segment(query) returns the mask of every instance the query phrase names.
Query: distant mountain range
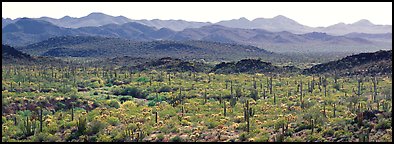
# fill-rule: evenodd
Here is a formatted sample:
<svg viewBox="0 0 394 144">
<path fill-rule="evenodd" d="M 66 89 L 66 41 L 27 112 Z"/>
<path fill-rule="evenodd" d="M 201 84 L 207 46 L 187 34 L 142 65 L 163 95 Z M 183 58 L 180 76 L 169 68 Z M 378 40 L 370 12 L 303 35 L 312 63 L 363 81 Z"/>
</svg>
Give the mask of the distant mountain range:
<svg viewBox="0 0 394 144">
<path fill-rule="evenodd" d="M 376 51 L 382 49 L 392 49 L 391 33 L 377 34 L 352 33 L 344 36 L 335 36 L 324 33 L 316 32 L 301 34 L 294 34 L 286 31 L 280 32 L 272 32 L 261 29 L 252 29 L 232 28 L 219 25 L 208 25 L 197 28 L 187 28 L 181 31 L 176 31 L 166 28 L 160 28 L 160 29 L 135 22 L 129 22 L 121 24 L 109 24 L 101 26 L 94 26 L 75 28 L 68 28 L 60 27 L 46 21 L 26 18 L 22 18 L 14 23 L 9 24 L 2 29 L 2 43 L 17 47 L 24 46 L 46 40 L 52 37 L 63 36 L 94 36 L 127 39 L 137 41 L 169 40 L 172 41 L 183 41 L 194 40 L 227 43 L 234 43 L 248 45 L 253 45 L 274 52 L 324 52 L 328 51 L 335 52 L 365 52 Z M 280 17 L 276 19 L 284 19 L 284 17 Z M 118 22 L 121 23 L 120 19 Z"/>
<path fill-rule="evenodd" d="M 188 28 L 198 28 L 214 24 L 233 28 L 252 29 L 263 29 L 272 32 L 277 32 L 286 31 L 297 34 L 301 34 L 313 32 L 323 32 L 332 35 L 343 35 L 356 32 L 361 33 L 375 34 L 382 33 L 392 33 L 392 25 L 376 25 L 365 19 L 359 21 L 351 24 L 340 23 L 326 27 L 311 27 L 303 25 L 291 19 L 281 15 L 271 18 L 258 18 L 251 21 L 245 18 L 221 21 L 216 23 L 187 21 L 183 20 L 161 20 L 157 19 L 149 20 L 135 20 L 127 18 L 123 16 L 117 16 L 117 17 L 95 12 L 83 17 L 77 18 L 66 16 L 60 19 L 48 18 L 50 17 L 33 18 L 36 20 L 42 20 L 50 22 L 60 27 L 69 28 L 92 27 L 96 27 L 111 24 L 122 24 L 130 22 L 135 22 L 159 29 L 162 28 L 167 28 L 176 31 L 181 31 Z M 20 19 L 20 18 L 14 20 L 2 18 L 2 29 L 10 23 L 14 23 Z"/>
</svg>

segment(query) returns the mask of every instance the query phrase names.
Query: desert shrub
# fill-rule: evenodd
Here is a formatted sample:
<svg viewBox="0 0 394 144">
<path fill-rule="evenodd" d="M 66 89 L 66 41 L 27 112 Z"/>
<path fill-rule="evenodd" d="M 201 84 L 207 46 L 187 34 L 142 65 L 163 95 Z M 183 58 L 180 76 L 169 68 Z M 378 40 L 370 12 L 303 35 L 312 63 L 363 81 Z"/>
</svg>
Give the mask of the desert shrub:
<svg viewBox="0 0 394 144">
<path fill-rule="evenodd" d="M 323 131 L 323 135 L 326 136 L 333 136 L 334 134 L 334 130 L 332 129 L 327 129 Z"/>
<path fill-rule="evenodd" d="M 158 134 L 157 137 L 158 141 L 160 142 L 164 139 L 164 135 L 162 134 Z"/>
<path fill-rule="evenodd" d="M 325 140 L 321 137 L 321 135 L 314 133 L 316 134 L 308 135 L 307 137 L 307 141 L 315 142 L 316 141 L 320 141 L 321 142 Z"/>
<path fill-rule="evenodd" d="M 112 140 L 112 139 L 109 135 L 101 134 L 100 134 L 97 139 L 98 142 L 111 142 Z"/>
<path fill-rule="evenodd" d="M 258 137 L 254 140 L 257 142 L 268 142 L 270 134 L 269 136 L 269 133 L 265 133 L 265 134 L 257 136 Z"/>
<path fill-rule="evenodd" d="M 118 118 L 116 117 L 109 117 L 107 120 L 108 123 L 114 126 L 118 125 L 120 122 Z"/>
<path fill-rule="evenodd" d="M 53 135 L 48 133 L 37 133 L 34 137 L 33 135 L 32 141 L 37 142 L 55 142 L 60 140 L 59 137 Z"/>
<path fill-rule="evenodd" d="M 98 120 L 94 120 L 90 123 L 89 124 L 87 131 L 87 132 L 89 135 L 93 135 L 98 133 L 100 133 L 98 132 L 106 127 L 105 123 L 102 122 Z"/>
<path fill-rule="evenodd" d="M 176 136 L 172 138 L 171 138 L 170 142 L 183 142 L 183 139 L 181 137 L 177 136 Z"/>
<path fill-rule="evenodd" d="M 246 141 L 250 136 L 245 132 L 241 133 L 239 136 L 239 140 L 242 141 Z"/>
<path fill-rule="evenodd" d="M 127 101 L 132 100 L 132 97 L 130 96 L 120 96 L 119 99 L 119 101 L 123 102 Z"/>
<path fill-rule="evenodd" d="M 97 81 L 93 82 L 88 83 L 88 85 L 86 86 L 93 88 L 98 88 L 103 86 L 103 83 L 101 83 L 101 84 Z"/>
<path fill-rule="evenodd" d="M 120 94 L 123 95 L 128 95 L 138 98 L 143 98 L 145 99 L 147 95 L 147 93 L 135 87 L 127 87 L 123 89 Z"/>
<path fill-rule="evenodd" d="M 311 129 L 311 125 L 309 125 L 301 124 L 301 125 L 297 127 L 294 131 L 297 132 L 301 131 L 305 129 Z"/>
<path fill-rule="evenodd" d="M 148 78 L 144 77 L 141 77 L 136 80 L 138 82 L 146 83 L 150 81 Z"/>
<path fill-rule="evenodd" d="M 385 120 L 379 120 L 378 124 L 376 125 L 376 129 L 389 129 L 391 126 L 391 121 Z"/>
<path fill-rule="evenodd" d="M 156 104 L 156 102 L 154 101 L 149 101 L 148 104 L 149 107 L 155 106 Z"/>
<path fill-rule="evenodd" d="M 206 123 L 208 124 L 207 125 L 208 129 L 211 129 L 217 127 L 219 124 L 219 122 L 215 121 L 210 121 Z"/>
<path fill-rule="evenodd" d="M 171 92 L 172 91 L 171 87 L 170 87 L 166 85 L 164 86 L 162 86 L 158 91 L 159 93 L 164 92 Z"/>
<path fill-rule="evenodd" d="M 256 89 L 252 89 L 250 90 L 251 92 L 250 97 L 255 100 L 259 99 L 258 98 L 258 91 Z"/>
<path fill-rule="evenodd" d="M 113 99 L 114 100 L 109 100 L 107 101 L 107 105 L 110 107 L 119 108 L 120 106 L 119 102 L 117 100 Z"/>
</svg>

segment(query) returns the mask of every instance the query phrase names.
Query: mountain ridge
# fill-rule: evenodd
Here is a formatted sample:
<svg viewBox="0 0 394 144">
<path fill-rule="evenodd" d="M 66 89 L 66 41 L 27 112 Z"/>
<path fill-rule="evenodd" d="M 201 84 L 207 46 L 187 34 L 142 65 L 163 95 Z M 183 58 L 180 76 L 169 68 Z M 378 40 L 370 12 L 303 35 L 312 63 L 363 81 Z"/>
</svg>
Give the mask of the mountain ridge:
<svg viewBox="0 0 394 144">
<path fill-rule="evenodd" d="M 229 27 L 238 28 L 243 28 L 252 29 L 256 28 L 268 30 L 274 32 L 288 31 L 293 33 L 300 34 L 312 32 L 324 32 L 333 35 L 343 35 L 354 32 L 369 33 L 374 34 L 392 32 L 392 25 L 376 25 L 365 19 L 362 19 L 353 23 L 347 24 L 342 22 L 324 27 L 313 27 L 301 24 L 294 20 L 282 15 L 278 15 L 272 18 L 257 18 L 251 21 L 243 17 L 238 19 L 224 20 L 215 23 L 207 22 L 188 21 L 179 19 L 162 20 L 158 19 L 153 19 L 149 20 L 145 19 L 138 20 L 132 19 L 122 16 L 113 16 L 98 12 L 94 12 L 78 18 L 76 17 L 65 16 L 58 19 L 46 17 L 35 18 L 35 19 L 48 21 L 61 27 L 70 28 L 77 28 L 91 26 L 102 26 L 106 24 L 123 24 L 129 22 L 135 22 L 158 28 L 168 28 L 175 31 L 181 31 L 187 28 L 199 28 L 203 26 L 217 24 Z M 19 19 L 3 19 L 2 20 L 2 27 L 4 28 L 7 24 L 12 23 Z"/>
</svg>

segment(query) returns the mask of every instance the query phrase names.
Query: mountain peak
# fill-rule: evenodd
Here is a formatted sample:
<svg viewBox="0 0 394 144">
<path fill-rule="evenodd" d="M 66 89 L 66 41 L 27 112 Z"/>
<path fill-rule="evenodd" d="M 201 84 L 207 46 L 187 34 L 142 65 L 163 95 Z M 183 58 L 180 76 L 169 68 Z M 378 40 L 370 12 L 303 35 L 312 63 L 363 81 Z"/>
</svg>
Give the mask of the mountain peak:
<svg viewBox="0 0 394 144">
<path fill-rule="evenodd" d="M 86 16 L 87 17 L 92 17 L 97 18 L 97 17 L 110 16 L 103 13 L 99 12 L 93 12 Z"/>
<path fill-rule="evenodd" d="M 375 25 L 368 20 L 364 19 L 358 21 L 352 24 L 357 25 L 365 25 L 363 26 Z"/>
<path fill-rule="evenodd" d="M 237 20 L 244 21 L 249 21 L 247 18 L 243 17 L 242 17 Z"/>
<path fill-rule="evenodd" d="M 288 20 L 292 20 L 282 15 L 278 15 L 274 17 L 271 19 L 275 19 Z"/>
</svg>

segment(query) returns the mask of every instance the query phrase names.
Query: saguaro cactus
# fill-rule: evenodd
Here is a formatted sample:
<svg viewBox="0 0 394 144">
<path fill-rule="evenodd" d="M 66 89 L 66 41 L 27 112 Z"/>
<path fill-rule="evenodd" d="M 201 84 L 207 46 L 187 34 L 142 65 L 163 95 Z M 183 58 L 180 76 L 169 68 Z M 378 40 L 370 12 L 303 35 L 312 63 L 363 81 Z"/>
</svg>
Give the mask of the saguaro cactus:
<svg viewBox="0 0 394 144">
<path fill-rule="evenodd" d="M 336 104 L 334 102 L 333 107 L 333 116 L 335 119 L 336 115 Z"/>
<path fill-rule="evenodd" d="M 205 87 L 204 96 L 204 105 L 207 101 L 207 89 Z"/>
<path fill-rule="evenodd" d="M 224 116 L 226 116 L 226 101 L 222 102 L 224 103 L 223 110 Z"/>
<path fill-rule="evenodd" d="M 303 95 L 302 90 L 303 92 L 302 84 L 303 86 L 302 81 L 301 79 L 300 84 L 300 91 L 299 89 L 300 93 L 300 99 L 302 102 L 302 97 Z"/>
<path fill-rule="evenodd" d="M 274 98 L 274 106 L 276 103 L 276 97 L 275 92 L 273 96 Z"/>
<path fill-rule="evenodd" d="M 72 117 L 71 121 L 74 121 L 74 103 L 72 103 L 71 106 L 72 106 L 71 109 L 71 119 Z"/>
<path fill-rule="evenodd" d="M 312 119 L 311 122 L 311 134 L 315 133 L 314 132 L 314 125 L 315 127 L 314 123 L 314 119 Z"/>
<path fill-rule="evenodd" d="M 245 106 L 246 104 L 244 112 L 245 112 L 244 116 L 245 115 L 246 122 L 247 124 L 247 132 L 251 131 L 250 130 L 250 114 L 249 109 L 250 111 L 249 106 L 249 102 L 250 101 L 246 100 Z"/>
<path fill-rule="evenodd" d="M 253 77 L 253 85 L 254 89 L 257 89 L 256 80 L 255 82 L 255 77 Z"/>
<path fill-rule="evenodd" d="M 157 125 L 158 121 L 158 112 L 156 110 L 155 115 L 155 122 Z"/>
<path fill-rule="evenodd" d="M 376 102 L 377 90 L 377 81 L 376 77 L 374 77 L 373 84 L 374 90 L 373 97 L 373 101 Z"/>
<path fill-rule="evenodd" d="M 43 124 L 43 110 L 41 105 L 40 110 L 40 119 L 39 117 L 40 125 L 40 132 L 42 132 Z"/>
<path fill-rule="evenodd" d="M 22 131 L 23 133 L 26 137 L 29 136 L 30 136 L 34 134 L 34 130 L 36 129 L 36 125 L 35 121 L 29 121 L 29 117 L 26 117 L 26 119 L 23 123 Z"/>
<path fill-rule="evenodd" d="M 270 90 L 270 94 L 272 94 L 273 90 L 272 89 L 273 85 L 272 87 L 272 75 L 270 78 L 270 88 L 269 86 Z"/>
</svg>

